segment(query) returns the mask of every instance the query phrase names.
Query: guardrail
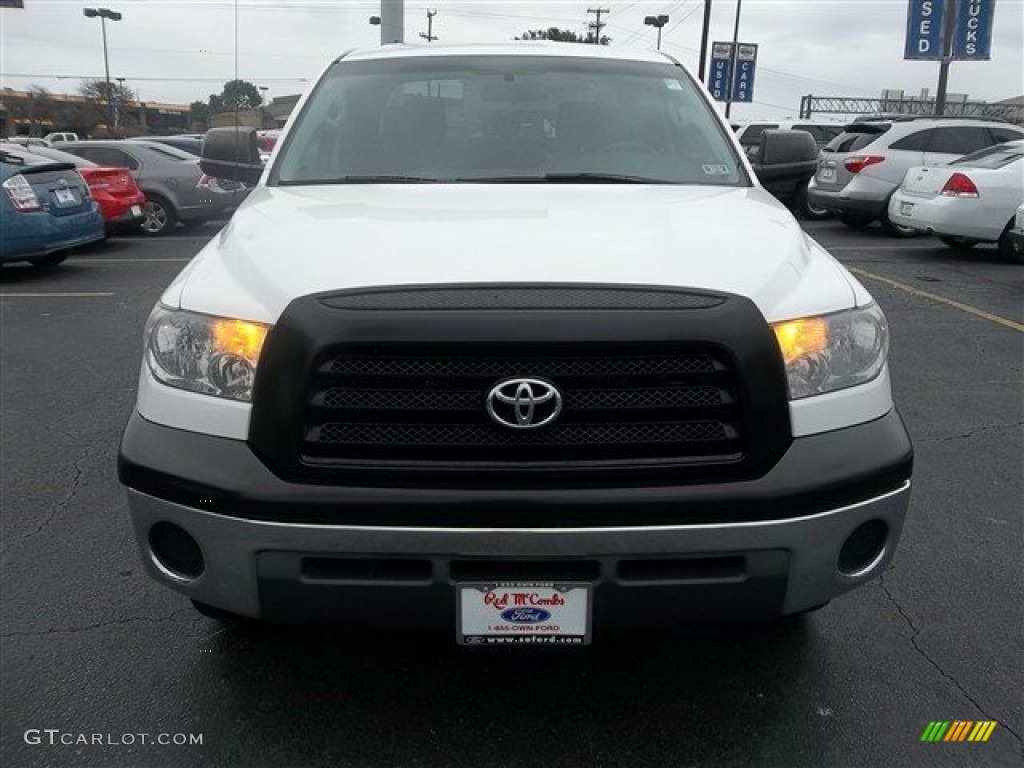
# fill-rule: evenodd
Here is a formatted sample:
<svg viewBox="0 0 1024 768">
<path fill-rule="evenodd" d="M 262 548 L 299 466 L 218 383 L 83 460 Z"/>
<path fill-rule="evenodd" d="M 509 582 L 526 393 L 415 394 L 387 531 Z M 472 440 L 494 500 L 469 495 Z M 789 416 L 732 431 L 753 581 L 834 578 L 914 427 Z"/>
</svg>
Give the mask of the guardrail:
<svg viewBox="0 0 1024 768">
<path fill-rule="evenodd" d="M 801 98 L 800 119 L 808 119 L 814 114 L 880 114 L 935 115 L 935 99 L 895 99 L 825 96 L 808 95 Z M 999 119 L 1018 124 L 1024 124 L 1024 104 L 1005 104 L 974 101 L 961 101 L 959 102 L 947 102 L 943 116 Z"/>
</svg>

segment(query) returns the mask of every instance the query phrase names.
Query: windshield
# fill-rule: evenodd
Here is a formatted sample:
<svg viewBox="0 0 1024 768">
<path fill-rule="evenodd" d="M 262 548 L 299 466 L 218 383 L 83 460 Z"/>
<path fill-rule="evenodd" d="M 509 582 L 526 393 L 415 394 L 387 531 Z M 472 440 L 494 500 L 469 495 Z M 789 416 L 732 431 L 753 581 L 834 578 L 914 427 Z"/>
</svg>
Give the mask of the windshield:
<svg viewBox="0 0 1024 768">
<path fill-rule="evenodd" d="M 599 60 L 573 57 L 506 56 L 441 56 L 338 62 L 319 83 L 288 137 L 270 178 L 270 184 L 427 181 L 631 181 L 680 184 L 747 185 L 747 179 L 723 128 L 684 72 L 670 64 Z"/>
<path fill-rule="evenodd" d="M 955 165 L 991 169 L 999 169 L 1024 157 L 1024 142 L 1019 141 L 1008 144 L 1000 144 L 980 150 L 953 161 L 949 165 Z"/>
<path fill-rule="evenodd" d="M 90 161 L 70 153 L 52 149 L 46 147 L 30 146 L 25 150 L 30 153 L 52 161 L 72 163 L 78 167 L 94 167 L 96 164 Z"/>
</svg>

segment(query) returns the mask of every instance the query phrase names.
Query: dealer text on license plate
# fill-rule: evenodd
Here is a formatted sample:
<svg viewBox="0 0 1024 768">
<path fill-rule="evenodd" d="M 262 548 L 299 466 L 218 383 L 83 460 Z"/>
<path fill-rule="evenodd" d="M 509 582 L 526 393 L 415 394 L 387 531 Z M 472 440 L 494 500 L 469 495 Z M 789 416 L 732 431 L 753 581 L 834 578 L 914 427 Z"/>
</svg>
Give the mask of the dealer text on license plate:
<svg viewBox="0 0 1024 768">
<path fill-rule="evenodd" d="M 558 584 L 543 582 L 505 582 L 485 584 L 461 584 L 457 585 L 458 599 L 458 643 L 466 645 L 509 645 L 513 644 L 584 645 L 590 643 L 590 587 L 586 584 Z"/>
</svg>

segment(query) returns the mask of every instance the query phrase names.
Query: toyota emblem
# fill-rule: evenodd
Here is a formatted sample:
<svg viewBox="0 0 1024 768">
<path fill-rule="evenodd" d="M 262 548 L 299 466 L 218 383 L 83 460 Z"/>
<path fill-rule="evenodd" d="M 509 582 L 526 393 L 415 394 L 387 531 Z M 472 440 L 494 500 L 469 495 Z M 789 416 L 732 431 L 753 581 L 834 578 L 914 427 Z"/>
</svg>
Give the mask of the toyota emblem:
<svg viewBox="0 0 1024 768">
<path fill-rule="evenodd" d="M 538 379 L 526 378 L 515 378 L 501 381 L 491 389 L 487 397 L 486 404 L 488 413 L 495 423 L 505 427 L 516 429 L 529 429 L 541 427 L 550 423 L 558 417 L 562 409 L 562 396 L 552 384 Z"/>
</svg>

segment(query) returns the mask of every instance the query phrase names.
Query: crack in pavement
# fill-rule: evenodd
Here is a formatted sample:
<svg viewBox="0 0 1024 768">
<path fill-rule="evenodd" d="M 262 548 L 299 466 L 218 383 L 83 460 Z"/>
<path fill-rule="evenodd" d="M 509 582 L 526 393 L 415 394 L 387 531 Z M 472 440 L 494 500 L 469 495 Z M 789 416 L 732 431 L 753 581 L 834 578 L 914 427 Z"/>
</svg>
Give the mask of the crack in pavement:
<svg viewBox="0 0 1024 768">
<path fill-rule="evenodd" d="M 983 715 L 986 720 L 994 720 L 974 697 L 951 675 L 944 670 L 918 643 L 918 637 L 921 631 L 915 624 L 885 583 L 885 574 L 882 574 L 879 579 L 880 586 L 885 596 L 904 620 L 907 625 L 911 630 L 910 642 L 919 655 L 923 658 L 944 678 L 948 681 Z M 1010 733 L 1021 747 L 1022 744 L 1020 735 L 1003 720 L 998 720 L 1000 726 Z"/>
<path fill-rule="evenodd" d="M 23 544 L 44 530 L 76 495 L 84 470 L 80 466 L 90 454 L 92 446 L 87 446 L 73 464 L 74 472 L 71 481 L 71 487 L 66 496 L 55 504 L 49 513 L 35 529 L 15 539 L 0 550 L 0 557 L 7 555 L 11 550 Z"/>
<path fill-rule="evenodd" d="M 175 616 L 185 613 L 192 614 L 192 609 L 179 609 L 164 617 L 133 617 L 99 622 L 81 627 L 69 627 L 65 628 L 51 627 L 46 630 L 21 632 L 17 631 L 0 634 L 0 638 L 25 637 L 35 637 L 53 634 L 74 634 L 99 629 L 110 626 L 123 625 L 137 622 L 152 623 L 161 623 L 173 620 Z"/>
<path fill-rule="evenodd" d="M 939 437 L 934 437 L 918 438 L 913 441 L 916 443 L 930 443 L 954 441 L 969 438 L 983 432 L 996 430 L 1018 428 L 1024 426 L 1024 420 L 1005 424 L 983 425 L 969 429 L 969 431 L 954 435 L 950 435 Z"/>
</svg>

